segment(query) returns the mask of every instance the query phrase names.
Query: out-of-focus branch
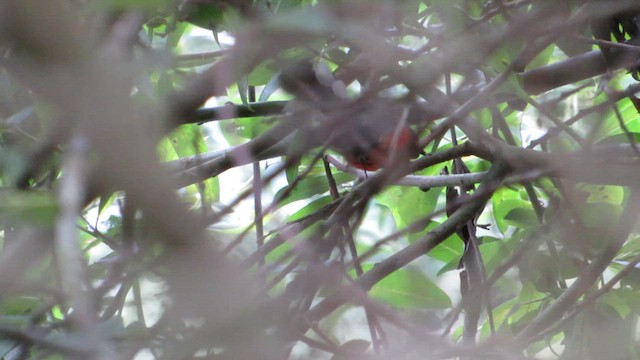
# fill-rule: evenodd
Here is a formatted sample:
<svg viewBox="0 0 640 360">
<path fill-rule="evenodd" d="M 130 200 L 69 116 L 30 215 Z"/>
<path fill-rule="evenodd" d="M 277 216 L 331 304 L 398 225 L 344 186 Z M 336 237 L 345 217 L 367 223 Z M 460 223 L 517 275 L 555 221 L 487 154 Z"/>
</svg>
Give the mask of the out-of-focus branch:
<svg viewBox="0 0 640 360">
<path fill-rule="evenodd" d="M 63 166 L 64 175 L 60 183 L 59 196 L 59 214 L 56 225 L 55 238 L 56 257 L 63 289 L 73 310 L 71 317 L 72 321 L 83 335 L 93 352 L 90 358 L 103 359 L 107 353 L 106 343 L 100 339 L 97 330 L 97 315 L 93 305 L 91 287 L 86 280 L 86 264 L 82 263 L 83 257 L 76 227 L 76 222 L 82 211 L 89 169 L 88 154 L 88 140 L 80 134 L 71 139 Z"/>
<path fill-rule="evenodd" d="M 596 50 L 534 69 L 526 71 L 518 75 L 526 92 L 531 95 L 536 95 L 556 88 L 600 75 L 607 71 L 620 69 L 632 65 L 627 55 L 636 52 L 621 48 L 618 52 L 621 59 L 627 59 L 626 62 L 620 61 L 608 65 L 600 50 Z M 282 112 L 288 101 L 275 101 L 248 105 L 230 104 L 219 107 L 197 109 L 193 114 L 182 118 L 179 123 L 198 123 L 236 118 L 273 115 Z M 478 92 L 479 88 L 474 86 L 455 91 L 452 95 L 457 102 L 464 102 Z M 510 93 L 496 93 L 495 97 L 499 103 L 517 100 L 517 95 Z M 421 118 L 420 121 L 433 121 L 446 115 L 432 110 L 424 113 L 427 117 Z"/>
<path fill-rule="evenodd" d="M 192 122 L 200 124 L 205 122 L 228 119 L 263 116 L 282 114 L 289 101 L 270 101 L 268 102 L 260 102 L 243 105 L 230 103 L 220 107 L 208 108 L 202 108 L 195 111 L 194 116 L 189 122 Z"/>
<path fill-rule="evenodd" d="M 427 235 L 379 263 L 371 270 L 364 274 L 355 281 L 365 292 L 388 275 L 401 268 L 428 252 L 455 232 L 458 226 L 467 222 L 483 207 L 508 172 L 508 168 L 504 164 L 498 163 L 492 167 L 475 194 L 451 216 L 444 222 L 431 231 Z M 352 291 L 351 289 L 341 289 L 312 308 L 307 314 L 307 318 L 312 321 L 317 321 L 323 318 L 350 299 Z"/>
<path fill-rule="evenodd" d="M 628 199 L 626 206 L 622 213 L 617 225 L 609 228 L 610 232 L 610 237 L 607 244 L 601 252 L 580 275 L 576 281 L 552 304 L 535 317 L 516 337 L 516 341 L 522 346 L 526 346 L 532 341 L 536 339 L 538 333 L 562 318 L 565 312 L 570 309 L 581 296 L 586 293 L 597 280 L 602 273 L 610 264 L 627 239 L 637 220 L 640 209 L 640 191 L 636 185 Z"/>
<path fill-rule="evenodd" d="M 524 72 L 518 75 L 522 81 L 525 91 L 532 95 L 538 94 L 572 83 L 599 75 L 607 71 L 607 64 L 599 49 L 590 52 Z M 180 123 L 199 123 L 211 121 L 245 117 L 264 116 L 280 113 L 288 101 L 275 101 L 248 105 L 230 104 L 219 107 L 197 109 L 191 115 L 181 118 Z M 464 102 L 480 90 L 476 87 L 469 87 L 455 92 L 452 95 L 457 102 Z M 500 102 L 506 102 L 518 99 L 515 94 L 498 93 L 495 98 Z M 421 121 L 435 120 L 444 116 L 445 114 L 432 111 L 424 114 L 429 118 L 422 118 Z M 616 67 L 610 70 L 622 68 L 630 64 L 616 63 Z M 202 76 L 212 76 L 213 72 Z M 196 90 L 192 89 L 195 95 Z"/>
</svg>

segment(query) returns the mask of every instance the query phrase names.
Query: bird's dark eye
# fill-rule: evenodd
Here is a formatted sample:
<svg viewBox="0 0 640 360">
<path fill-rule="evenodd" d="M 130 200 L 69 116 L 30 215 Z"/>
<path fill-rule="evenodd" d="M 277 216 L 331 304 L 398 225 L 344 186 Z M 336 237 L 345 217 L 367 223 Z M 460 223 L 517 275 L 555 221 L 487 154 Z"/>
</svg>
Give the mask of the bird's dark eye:
<svg viewBox="0 0 640 360">
<path fill-rule="evenodd" d="M 366 166 L 372 166 L 373 164 L 373 162 L 371 158 L 366 154 L 361 154 L 359 155 L 358 155 L 357 159 L 360 164 L 362 164 Z"/>
</svg>

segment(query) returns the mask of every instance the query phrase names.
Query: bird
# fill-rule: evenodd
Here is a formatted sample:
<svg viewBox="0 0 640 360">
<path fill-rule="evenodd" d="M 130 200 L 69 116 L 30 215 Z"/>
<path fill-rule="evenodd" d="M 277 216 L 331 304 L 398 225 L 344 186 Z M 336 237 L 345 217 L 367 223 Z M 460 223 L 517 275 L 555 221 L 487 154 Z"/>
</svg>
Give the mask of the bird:
<svg viewBox="0 0 640 360">
<path fill-rule="evenodd" d="M 347 162 L 354 167 L 366 171 L 374 171 L 387 166 L 391 164 L 394 159 L 401 161 L 409 160 L 415 158 L 424 153 L 418 144 L 419 139 L 416 133 L 409 126 L 402 126 L 390 132 L 383 133 L 375 142 L 370 143 L 370 146 L 365 147 L 360 144 L 353 146 L 347 151 L 346 158 Z"/>
<path fill-rule="evenodd" d="M 324 127 L 329 129 L 327 136 L 329 148 L 343 155 L 350 166 L 366 171 L 375 171 L 401 162 L 406 163 L 424 153 L 419 146 L 419 136 L 405 123 L 409 108 L 401 100 L 378 97 L 363 99 L 349 99 L 342 95 L 341 84 L 334 79 L 328 69 L 314 67 L 311 61 L 305 60 L 293 64 L 282 71 L 279 80 L 281 88 L 295 96 L 298 101 L 314 107 L 323 113 L 325 121 Z"/>
</svg>

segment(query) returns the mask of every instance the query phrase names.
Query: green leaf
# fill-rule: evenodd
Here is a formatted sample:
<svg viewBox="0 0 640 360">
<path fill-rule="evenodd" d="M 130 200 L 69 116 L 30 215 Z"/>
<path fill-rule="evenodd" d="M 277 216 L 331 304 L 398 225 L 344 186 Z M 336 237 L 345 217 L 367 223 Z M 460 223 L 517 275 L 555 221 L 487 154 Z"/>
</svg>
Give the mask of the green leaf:
<svg viewBox="0 0 640 360">
<path fill-rule="evenodd" d="M 480 247 L 481 252 L 485 266 L 486 273 L 490 274 L 494 271 L 496 267 L 504 263 L 511 255 L 517 246 L 521 245 L 521 240 L 530 234 L 530 231 L 524 230 L 526 231 L 521 231 L 506 239 L 499 239 L 487 236 L 480 238 L 482 239 L 482 243 Z"/>
<path fill-rule="evenodd" d="M 611 289 L 601 297 L 600 302 L 607 305 L 616 312 L 621 318 L 625 318 L 632 313 L 633 309 L 630 304 L 635 302 L 639 295 L 638 292 L 631 289 Z"/>
<path fill-rule="evenodd" d="M 116 199 L 116 195 L 113 193 L 109 193 L 111 194 L 107 194 L 100 197 L 99 204 L 98 208 L 99 214 L 102 214 L 103 210 L 110 207 Z"/>
<path fill-rule="evenodd" d="M 438 199 L 443 192 L 444 188 L 433 188 L 426 192 L 414 187 L 389 187 L 376 197 L 376 202 L 387 207 L 393 215 L 396 222 L 397 227 L 401 229 L 414 222 L 425 217 L 433 212 L 437 204 Z M 434 175 L 439 174 L 443 166 L 434 166 L 418 173 L 421 175 Z M 419 235 L 415 235 L 414 238 L 423 236 L 424 232 Z"/>
<path fill-rule="evenodd" d="M 459 261 L 463 253 L 464 249 L 464 244 L 458 235 L 454 234 L 441 243 L 429 252 L 428 255 L 433 258 L 437 259 L 446 263 L 453 261 Z"/>
<path fill-rule="evenodd" d="M 219 4 L 208 2 L 189 2 L 183 13 L 182 20 L 186 21 L 199 27 L 212 30 L 219 30 L 219 28 L 223 22 L 224 16 L 224 12 L 222 8 Z"/>
<path fill-rule="evenodd" d="M 463 242 L 458 235 L 454 234 L 448 238 L 429 252 L 427 255 L 433 258 L 446 263 L 453 261 L 459 261 L 463 253 L 464 247 Z M 432 220 L 424 230 L 418 233 L 409 235 L 409 240 L 414 241 L 424 236 L 441 224 Z"/>
<path fill-rule="evenodd" d="M 285 173 L 288 185 L 289 184 L 290 185 L 294 182 L 297 177 L 299 173 L 300 161 L 295 162 L 297 163 L 291 165 L 287 167 Z"/>
<path fill-rule="evenodd" d="M 205 188 L 204 193 L 205 199 L 209 204 L 214 202 L 218 202 L 220 199 L 220 188 L 219 177 L 215 177 L 207 179 L 204 183 Z"/>
<path fill-rule="evenodd" d="M 516 225 L 516 226 L 530 223 L 530 211 L 533 211 L 531 204 L 527 201 L 521 199 L 519 191 L 515 191 L 507 188 L 504 188 L 497 191 L 492 198 L 493 209 L 495 220 L 499 230 L 504 234 L 506 232 L 509 225 Z M 507 215 L 514 209 L 520 209 L 511 215 L 511 219 L 507 219 Z"/>
<path fill-rule="evenodd" d="M 193 124 L 186 124 L 188 125 L 183 125 L 174 130 L 168 137 L 176 153 L 180 157 L 187 157 L 202 153 L 207 151 L 207 146 L 200 131 L 200 126 Z"/>
<path fill-rule="evenodd" d="M 177 46 L 181 38 L 189 26 L 189 24 L 182 22 L 177 22 L 174 29 L 169 35 L 166 42 L 166 49 L 173 51 Z"/>
<path fill-rule="evenodd" d="M 52 193 L 31 191 L 10 190 L 0 191 L 0 217 L 12 222 L 47 227 L 53 226 L 58 209 L 56 200 Z"/>
<path fill-rule="evenodd" d="M 313 201 L 287 218 L 287 222 L 293 222 L 301 219 L 311 214 L 316 212 L 332 202 L 333 200 L 331 196 L 325 196 L 320 198 Z"/>
<path fill-rule="evenodd" d="M 161 161 L 170 161 L 178 159 L 178 156 L 172 143 L 169 138 L 165 137 L 159 141 L 157 146 L 158 156 Z"/>
<path fill-rule="evenodd" d="M 248 96 L 248 91 L 249 87 L 248 78 L 246 75 L 244 75 L 240 77 L 240 78 L 237 82 L 238 91 L 242 104 L 247 105 L 249 105 Z"/>
<path fill-rule="evenodd" d="M 619 186 L 601 185 L 587 184 L 579 187 L 580 190 L 588 193 L 587 203 L 596 203 L 600 202 L 613 204 L 617 205 L 621 205 L 624 200 L 624 188 Z"/>
<path fill-rule="evenodd" d="M 305 200 L 309 199 L 313 196 L 326 193 L 329 189 L 329 185 L 325 176 L 308 176 L 298 182 L 296 187 L 290 192 L 288 196 L 280 201 L 279 206 L 283 206 L 290 203 L 300 200 Z M 353 180 L 354 176 L 350 174 L 338 173 L 333 175 L 337 184 L 342 184 Z M 276 193 L 275 198 L 280 199 L 288 190 L 290 186 L 285 186 Z"/>
<path fill-rule="evenodd" d="M 594 138 L 594 142 L 598 143 L 604 140 L 624 133 L 624 131 L 621 127 L 617 116 L 614 111 L 609 111 L 608 114 L 601 123 L 597 134 Z M 635 133 L 640 132 L 640 123 L 638 120 L 639 115 L 637 110 L 629 98 L 625 98 L 618 103 L 618 108 L 623 121 L 622 121 L 630 132 Z"/>
<path fill-rule="evenodd" d="M 525 283 L 520 295 L 504 302 L 500 305 L 493 309 L 492 313 L 495 327 L 498 332 L 505 332 L 508 334 L 513 334 L 517 331 L 522 328 L 523 324 L 526 324 L 527 320 L 533 318 L 539 311 L 540 307 L 547 298 L 546 294 L 536 291 L 530 283 Z M 480 332 L 483 337 L 490 336 L 490 327 L 488 321 L 483 324 Z"/>
<path fill-rule="evenodd" d="M 2 304 L 0 308 L 3 315 L 7 315 L 18 316 L 28 315 L 39 309 L 42 305 L 42 299 L 36 297 L 30 296 L 12 296 L 5 299 Z"/>
<path fill-rule="evenodd" d="M 260 93 L 258 101 L 260 102 L 264 102 L 268 100 L 273 93 L 278 90 L 280 86 L 278 78 L 278 74 L 274 74 L 270 80 L 266 83 L 261 93 Z"/>
<path fill-rule="evenodd" d="M 248 85 L 253 86 L 261 86 L 267 84 L 270 80 L 274 79 L 274 74 L 275 76 L 277 70 L 274 64 L 270 61 L 266 61 L 261 63 L 252 70 L 247 79 Z"/>
<path fill-rule="evenodd" d="M 425 192 L 415 187 L 402 187 L 399 194 L 397 207 L 400 221 L 398 226 L 405 226 L 411 224 L 416 221 L 423 218 L 432 213 L 436 206 L 438 198 L 442 192 L 443 188 L 435 188 Z"/>
<path fill-rule="evenodd" d="M 629 261 L 631 260 L 640 254 L 640 238 L 637 234 L 633 234 L 627 241 L 619 252 L 615 260 Z"/>
<path fill-rule="evenodd" d="M 274 262 L 278 260 L 286 253 L 292 249 L 292 247 L 291 242 L 287 242 L 282 243 L 273 249 L 273 250 L 266 254 L 265 259 L 266 261 L 270 263 Z"/>
<path fill-rule="evenodd" d="M 379 282 L 369 291 L 369 295 L 373 298 L 399 308 L 446 308 L 451 306 L 451 301 L 446 293 L 433 282 L 421 273 L 412 269 L 399 269 L 383 279 Z M 372 265 L 366 265 L 366 270 L 372 269 Z"/>
<path fill-rule="evenodd" d="M 504 216 L 504 220 L 509 223 L 517 227 L 522 228 L 529 228 L 538 225 L 538 220 L 536 215 L 533 209 L 529 207 L 514 207 Z"/>
<path fill-rule="evenodd" d="M 578 212 L 581 216 L 583 224 L 590 228 L 607 229 L 612 225 L 617 223 L 620 215 L 622 212 L 622 206 L 609 203 L 597 202 L 599 203 L 589 203 L 585 204 L 578 209 Z"/>
<path fill-rule="evenodd" d="M 523 323 L 525 319 L 535 316 L 544 302 L 548 299 L 548 295 L 538 291 L 529 283 L 525 283 L 523 288 L 519 296 L 518 301 L 515 307 L 511 309 L 508 319 L 509 324 Z"/>
<path fill-rule="evenodd" d="M 251 139 L 263 133 L 272 127 L 275 122 L 268 118 L 254 117 L 247 117 L 234 120 L 235 132 L 240 136 L 247 139 Z"/>
<path fill-rule="evenodd" d="M 473 117 L 483 128 L 488 129 L 492 126 L 493 122 L 493 115 L 490 109 L 486 108 L 485 108 L 471 112 Z"/>
</svg>

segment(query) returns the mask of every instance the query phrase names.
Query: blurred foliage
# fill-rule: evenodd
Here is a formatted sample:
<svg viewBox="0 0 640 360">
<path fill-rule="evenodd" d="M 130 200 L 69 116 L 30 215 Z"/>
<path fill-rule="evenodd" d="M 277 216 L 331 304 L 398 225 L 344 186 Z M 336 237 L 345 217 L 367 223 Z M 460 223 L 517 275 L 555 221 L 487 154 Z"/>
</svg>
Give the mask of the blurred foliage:
<svg viewBox="0 0 640 360">
<path fill-rule="evenodd" d="M 58 0 L 40 4 L 34 1 L 0 1 L 0 356 L 2 359 L 639 359 L 640 231 L 636 224 L 639 186 L 637 47 L 640 44 L 640 7 L 615 1 L 348 0 L 110 0 L 104 2 Z M 411 126 L 427 152 L 413 162 L 414 169 L 400 155 L 382 170 L 359 172 L 346 163 L 355 150 L 370 152 L 380 148 L 382 136 Z M 477 239 L 484 281 L 479 294 L 461 286 L 469 252 L 469 228 Z M 446 182 L 450 173 L 463 179 L 508 164 L 508 177 L 488 180 L 472 191 L 465 184 Z M 448 227 L 468 204 L 485 195 L 487 202 L 468 219 Z M 470 300 L 483 304 L 477 324 L 469 325 Z M 454 157 L 463 159 L 471 174 L 453 172 Z M 309 63 L 313 73 L 289 74 L 296 65 Z M 446 194 L 457 184 L 460 203 L 452 203 Z M 479 346 L 466 342 L 470 325 Z"/>
</svg>

